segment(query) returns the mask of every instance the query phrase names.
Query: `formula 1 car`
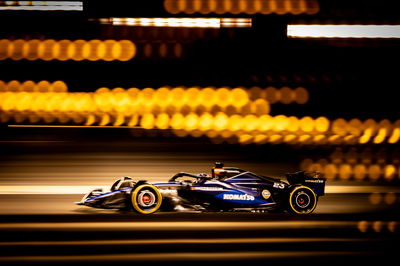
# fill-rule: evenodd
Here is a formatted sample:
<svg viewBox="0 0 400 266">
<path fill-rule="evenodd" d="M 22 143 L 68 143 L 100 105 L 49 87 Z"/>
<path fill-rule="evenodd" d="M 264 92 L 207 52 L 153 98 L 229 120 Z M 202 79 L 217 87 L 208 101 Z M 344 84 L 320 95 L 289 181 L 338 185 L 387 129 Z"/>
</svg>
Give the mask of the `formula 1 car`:
<svg viewBox="0 0 400 266">
<path fill-rule="evenodd" d="M 105 192 L 101 189 L 96 189 L 85 195 L 80 202 L 75 204 L 99 208 L 127 210 L 132 210 L 142 214 L 150 214 L 159 211 L 283 211 L 300 214 L 309 214 L 315 210 L 319 196 L 323 196 L 324 192 L 326 179 L 319 172 L 309 172 L 301 171 L 285 175 L 287 181 L 259 175 L 235 167 L 224 167 L 222 163 L 216 163 L 211 172 L 211 176 L 203 173 L 197 175 L 181 172 L 173 176 L 168 182 L 160 183 L 149 183 L 144 180 L 135 181 L 129 177 L 124 177 L 115 181 L 109 191 Z"/>
</svg>

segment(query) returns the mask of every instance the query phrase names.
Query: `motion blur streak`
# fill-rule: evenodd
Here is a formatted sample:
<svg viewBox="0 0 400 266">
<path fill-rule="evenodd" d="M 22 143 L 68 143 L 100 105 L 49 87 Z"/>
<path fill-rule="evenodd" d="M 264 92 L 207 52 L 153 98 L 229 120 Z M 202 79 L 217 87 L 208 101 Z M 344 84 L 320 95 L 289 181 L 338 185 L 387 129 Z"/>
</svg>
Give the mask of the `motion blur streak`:
<svg viewBox="0 0 400 266">
<path fill-rule="evenodd" d="M 96 61 L 100 60 L 109 61 L 117 60 L 122 61 L 127 61 L 133 58 L 136 54 L 136 45 L 130 40 L 100 40 L 96 39 L 87 41 L 83 40 L 77 40 L 73 41 L 69 40 L 52 40 L 54 39 L 40 40 L 35 39 L 29 40 L 18 39 L 16 40 L 0 39 L 0 60 L 10 59 L 18 61 L 18 60 L 25 59 L 32 61 L 39 59 L 46 61 L 55 60 L 63 61 L 68 60 L 80 61 L 85 59 L 91 61 Z"/>
<path fill-rule="evenodd" d="M 185 0 L 164 0 L 164 6 L 167 12 L 173 14 L 182 13 L 191 14 L 197 12 L 204 14 L 214 13 L 219 14 L 227 13 L 236 14 L 240 13 L 251 14 L 272 14 L 272 13 L 280 15 L 287 14 L 291 14 L 295 15 L 304 14 L 308 15 L 317 13 L 319 10 L 319 5 L 317 0 L 243 0 L 239 1 L 231 0 L 211 0 L 207 1 Z"/>
<path fill-rule="evenodd" d="M 0 6 L 0 10 L 17 11 L 83 11 L 83 1 L 1 1 Z"/>
<path fill-rule="evenodd" d="M 355 255 L 360 255 L 371 254 L 371 252 L 355 252 L 335 251 L 314 251 L 310 252 L 300 251 L 271 251 L 239 252 L 210 252 L 170 253 L 156 253 L 134 254 L 97 255 L 64 256 L 29 256 L 7 257 L 0 257 L 0 262 L 29 261 L 29 262 L 48 261 L 60 262 L 73 261 L 116 261 L 131 260 L 149 261 L 188 260 L 194 260 L 199 261 L 206 260 L 221 260 L 250 259 L 283 258 L 293 257 L 298 258 L 305 258 L 310 259 L 314 257 L 323 257 Z M 379 252 L 372 252 L 373 253 L 381 253 Z"/>
<path fill-rule="evenodd" d="M 23 81 L 25 82 L 20 82 L 16 80 L 12 80 L 7 82 L 0 80 L 0 92 L 8 91 L 21 92 L 67 92 L 68 88 L 65 82 L 63 81 L 58 80 L 53 82 L 50 82 L 46 80 L 38 81 L 40 82 L 35 82 L 31 80 Z"/>
<path fill-rule="evenodd" d="M 45 186 L 47 185 L 40 186 L 20 185 L 12 186 L 8 186 L 0 185 L 0 194 L 62 194 L 83 194 L 96 188 L 102 188 L 106 191 L 110 186 Z M 363 185 L 359 186 L 355 185 L 350 186 L 340 185 L 328 185 L 325 189 L 325 193 L 332 194 L 340 194 L 344 193 L 348 194 L 357 193 L 389 192 L 394 193 L 400 193 L 400 188 L 396 187 L 386 186 L 369 186 Z M 150 181 L 156 181 L 155 179 Z"/>
<path fill-rule="evenodd" d="M 361 239 L 349 238 L 286 238 L 220 238 L 198 239 L 139 239 L 117 240 L 103 240 L 59 241 L 32 241 L 10 242 L 0 242 L 0 246 L 33 246 L 38 245 L 42 246 L 53 245 L 79 245 L 124 245 L 169 244 L 207 244 L 209 243 L 218 244 L 237 243 L 235 244 L 262 243 L 300 243 L 315 242 L 319 243 L 324 242 L 355 242 L 366 241 L 365 237 Z M 375 241 L 371 239 L 367 241 Z"/>
<path fill-rule="evenodd" d="M 174 230 L 208 230 L 212 229 L 219 230 L 230 230 L 234 229 L 239 230 L 269 229 L 280 228 L 290 229 L 303 228 L 315 229 L 328 228 L 342 228 L 346 227 L 350 228 L 354 228 L 358 225 L 356 221 L 280 221 L 278 222 L 150 222 L 81 222 L 59 223 L 4 223 L 0 224 L 0 229 L 40 229 L 47 230 L 51 229 L 64 230 L 72 229 L 93 230 L 101 228 L 103 230 L 139 230 L 163 230 L 167 229 Z"/>
<path fill-rule="evenodd" d="M 294 37 L 319 38 L 400 38 L 400 25 L 290 25 L 290 23 L 287 27 L 287 37 Z"/>
<path fill-rule="evenodd" d="M 233 27 L 252 27 L 252 18 L 120 18 L 114 17 L 109 19 L 105 18 L 100 19 L 96 20 L 102 24 L 108 24 L 120 26 L 129 26 L 152 27 L 173 27 L 196 28 L 210 28 Z"/>
</svg>

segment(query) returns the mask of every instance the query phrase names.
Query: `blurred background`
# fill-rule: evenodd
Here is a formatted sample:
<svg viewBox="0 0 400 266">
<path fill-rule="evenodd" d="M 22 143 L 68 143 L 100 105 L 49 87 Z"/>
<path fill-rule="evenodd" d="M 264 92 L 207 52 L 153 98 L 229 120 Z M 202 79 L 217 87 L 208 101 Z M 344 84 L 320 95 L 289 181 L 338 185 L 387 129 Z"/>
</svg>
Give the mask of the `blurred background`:
<svg viewBox="0 0 400 266">
<path fill-rule="evenodd" d="M 400 160 L 400 120 L 397 95 L 400 34 L 400 18 L 394 1 L 294 0 L 191 0 L 87 1 L 0 1 L 0 121 L 0 209 L 2 238 L 0 245 L 5 248 L 0 257 L 2 263 L 27 263 L 136 261 L 233 260 L 285 261 L 289 263 L 299 260 L 319 262 L 326 259 L 343 258 L 379 262 L 395 254 L 394 247 L 398 240 Z M 286 173 L 302 170 L 323 172 L 327 179 L 326 196 L 321 198 L 314 215 L 304 217 L 281 214 L 156 214 L 148 217 L 76 206 L 72 204 L 94 187 L 108 188 L 115 179 L 125 176 L 151 181 L 165 181 L 177 172 L 208 173 L 216 160 L 263 175 L 283 178 Z M 155 232 L 144 228 L 148 223 Z M 189 223 L 204 221 L 202 225 Z M 242 221 L 232 226 L 231 221 Z"/>
</svg>

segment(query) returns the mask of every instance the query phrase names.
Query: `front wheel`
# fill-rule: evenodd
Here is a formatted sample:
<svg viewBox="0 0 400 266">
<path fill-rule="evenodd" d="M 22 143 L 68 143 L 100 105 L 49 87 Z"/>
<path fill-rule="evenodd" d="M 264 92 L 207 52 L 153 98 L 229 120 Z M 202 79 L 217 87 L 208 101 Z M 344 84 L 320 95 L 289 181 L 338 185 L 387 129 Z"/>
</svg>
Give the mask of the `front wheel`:
<svg viewBox="0 0 400 266">
<path fill-rule="evenodd" d="M 300 214 L 308 214 L 313 212 L 316 207 L 317 201 L 317 197 L 313 190 L 311 188 L 304 186 L 298 186 L 293 189 L 290 193 L 289 198 L 289 203 L 288 210 L 295 213 Z"/>
<path fill-rule="evenodd" d="M 156 212 L 160 208 L 162 201 L 162 196 L 158 189 L 154 186 L 149 184 L 143 184 L 133 189 L 131 196 L 131 202 L 133 207 L 136 212 L 143 214 L 150 214 Z"/>
</svg>

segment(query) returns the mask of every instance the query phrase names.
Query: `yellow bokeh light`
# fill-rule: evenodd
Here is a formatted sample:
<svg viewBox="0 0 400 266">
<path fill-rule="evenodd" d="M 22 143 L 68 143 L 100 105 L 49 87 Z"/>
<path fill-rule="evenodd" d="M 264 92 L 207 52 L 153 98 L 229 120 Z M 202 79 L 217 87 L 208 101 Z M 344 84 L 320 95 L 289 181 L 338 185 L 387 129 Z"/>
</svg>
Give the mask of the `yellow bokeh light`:
<svg viewBox="0 0 400 266">
<path fill-rule="evenodd" d="M 132 115 L 128 120 L 127 126 L 132 127 L 136 126 L 139 120 L 139 119 L 138 115 Z"/>
<path fill-rule="evenodd" d="M 373 141 L 375 144 L 379 144 L 383 142 L 385 140 L 387 133 L 387 129 L 385 128 L 380 128 L 377 135 L 375 137 Z"/>
<path fill-rule="evenodd" d="M 194 113 L 189 113 L 185 118 L 184 129 L 189 130 L 189 131 L 194 130 L 198 128 L 199 117 Z"/>
<path fill-rule="evenodd" d="M 141 90 L 139 94 L 139 98 L 142 104 L 144 105 L 151 106 L 154 102 L 154 98 L 155 90 L 152 88 L 146 88 L 142 90 Z"/>
<path fill-rule="evenodd" d="M 102 114 L 100 120 L 99 124 L 100 126 L 104 126 L 109 124 L 111 119 L 110 120 L 110 116 L 107 114 Z"/>
<path fill-rule="evenodd" d="M 294 143 L 297 139 L 299 137 L 293 134 L 287 134 L 289 135 L 285 135 L 284 138 L 284 142 L 289 143 Z"/>
<path fill-rule="evenodd" d="M 335 164 L 329 163 L 328 164 L 327 163 L 323 169 L 323 173 L 324 173 L 326 178 L 330 180 L 331 180 L 335 179 L 338 173 L 338 170 Z"/>
<path fill-rule="evenodd" d="M 307 103 L 309 99 L 309 95 L 308 91 L 304 88 L 303 87 L 299 87 L 294 90 L 295 97 L 294 101 L 298 104 L 303 104 Z"/>
<path fill-rule="evenodd" d="M 380 178 L 380 177 L 382 173 L 381 168 L 380 166 L 376 164 L 373 164 L 368 167 L 368 174 L 369 178 L 373 181 L 375 181 Z"/>
<path fill-rule="evenodd" d="M 187 105 L 191 106 L 195 106 L 199 104 L 198 99 L 199 101 L 199 97 L 200 91 L 199 89 L 195 87 L 190 87 L 192 88 L 187 89 L 184 94 L 184 101 Z"/>
<path fill-rule="evenodd" d="M 388 140 L 389 143 L 392 144 L 397 143 L 399 141 L 400 137 L 400 128 L 395 128 L 392 133 L 392 134 Z"/>
<path fill-rule="evenodd" d="M 56 44 L 56 41 L 52 39 L 48 39 L 48 40 L 43 41 L 39 44 L 38 49 L 38 57 L 43 60 L 48 61 L 54 59 L 54 50 L 53 50 Z"/>
<path fill-rule="evenodd" d="M 274 119 L 269 115 L 261 115 L 263 116 L 259 117 L 259 121 L 258 125 L 259 127 L 258 129 L 263 132 L 267 131 L 273 128 L 274 124 Z"/>
<path fill-rule="evenodd" d="M 282 87 L 280 91 L 281 93 L 281 100 L 280 98 L 281 103 L 286 104 L 290 104 L 295 98 L 295 96 L 294 91 L 287 87 Z"/>
<path fill-rule="evenodd" d="M 305 144 L 303 143 L 307 143 L 311 141 L 311 136 L 306 134 L 304 135 L 300 135 L 298 138 L 299 142 Z"/>
<path fill-rule="evenodd" d="M 36 83 L 30 80 L 26 80 L 28 81 L 24 81 L 21 85 L 20 91 L 21 90 L 27 92 L 31 92 L 35 91 Z"/>
<path fill-rule="evenodd" d="M 240 88 L 234 88 L 230 93 L 230 103 L 236 107 L 241 107 L 248 103 L 249 102 L 249 98 L 247 93 L 244 89 Z"/>
<path fill-rule="evenodd" d="M 268 142 L 268 136 L 264 134 L 258 134 L 254 136 L 254 140 L 253 141 L 257 144 L 264 144 Z"/>
<path fill-rule="evenodd" d="M 117 113 L 117 116 L 116 114 L 115 119 L 113 123 L 114 126 L 120 126 L 124 124 L 125 122 L 125 117 L 123 113 Z"/>
<path fill-rule="evenodd" d="M 300 119 L 300 127 L 302 131 L 307 132 L 312 132 L 314 129 L 315 125 L 314 121 L 311 117 L 307 116 L 306 116 Z"/>
<path fill-rule="evenodd" d="M 38 51 L 40 43 L 40 42 L 41 41 L 33 39 L 35 40 L 29 40 L 29 41 L 25 43 L 23 55 L 24 57 L 25 58 L 32 61 L 35 60 L 39 59 Z"/>
<path fill-rule="evenodd" d="M 20 90 L 21 84 L 19 81 L 15 80 L 13 80 L 9 81 L 6 85 L 6 91 L 9 91 L 16 92 Z"/>
<path fill-rule="evenodd" d="M 207 107 L 211 107 L 216 101 L 216 93 L 214 89 L 210 87 L 206 87 L 200 91 L 199 96 L 198 94 L 199 100 L 198 98 L 199 103 Z"/>
<path fill-rule="evenodd" d="M 243 129 L 246 122 L 244 118 L 241 116 L 236 114 L 229 117 L 228 124 L 227 128 L 231 131 L 238 131 Z"/>
<path fill-rule="evenodd" d="M 266 90 L 266 99 L 270 104 L 274 104 L 278 102 L 281 98 L 281 94 L 279 90 L 278 90 L 274 87 L 267 87 Z"/>
<path fill-rule="evenodd" d="M 373 129 L 369 128 L 365 130 L 363 134 L 359 139 L 359 143 L 362 144 L 368 143 L 371 138 L 372 134 L 372 130 Z"/>
<path fill-rule="evenodd" d="M 93 61 L 102 59 L 108 61 L 115 60 L 126 61 L 134 57 L 136 53 L 136 47 L 134 43 L 129 40 L 123 40 L 119 41 L 111 40 L 102 41 L 98 40 L 89 40 L 91 41 L 77 40 L 73 41 L 69 40 L 62 40 L 56 41 L 51 39 L 45 40 L 38 40 L 34 39 L 26 41 L 21 39 L 11 41 L 7 40 L 0 40 L 0 60 L 9 58 L 13 60 L 19 60 L 23 59 L 34 60 L 41 59 L 47 61 L 55 59 L 63 61 L 71 59 L 78 61 L 85 59 Z"/>
<path fill-rule="evenodd" d="M 88 114 L 85 124 L 85 126 L 89 126 L 93 125 L 96 121 L 96 116 L 93 114 Z"/>
<path fill-rule="evenodd" d="M 231 102 L 230 99 L 230 91 L 227 89 L 229 88 L 222 87 L 217 89 L 215 95 L 216 104 L 220 106 L 225 107 Z"/>
<path fill-rule="evenodd" d="M 367 119 L 367 120 L 363 122 L 363 127 L 365 131 L 369 130 L 369 131 L 371 135 L 371 136 L 375 134 L 378 129 L 378 126 L 375 120 L 371 119 Z"/>
<path fill-rule="evenodd" d="M 332 124 L 332 131 L 336 134 L 342 136 L 346 135 L 347 133 L 347 122 L 343 118 L 339 118 L 339 119 L 334 120 Z"/>
<path fill-rule="evenodd" d="M 69 40 L 61 40 L 57 42 L 56 42 L 53 49 L 54 57 L 56 59 L 63 61 L 70 59 L 68 54 L 69 46 L 73 45 L 71 41 Z"/>
<path fill-rule="evenodd" d="M 177 88 L 173 88 L 170 92 L 171 102 L 178 106 L 182 106 L 184 103 L 185 90 L 181 87 L 175 87 Z"/>
<path fill-rule="evenodd" d="M 270 111 L 270 107 L 267 101 L 263 99 L 258 99 L 253 102 L 253 107 L 254 107 L 252 111 L 259 116 L 266 114 L 268 114 Z"/>
<path fill-rule="evenodd" d="M 329 130 L 330 122 L 326 117 L 318 117 L 315 121 L 315 129 L 319 132 L 327 132 Z"/>
<path fill-rule="evenodd" d="M 165 106 L 164 107 L 170 103 L 170 92 L 169 88 L 165 87 L 161 87 L 155 91 L 154 97 L 154 101 L 157 105 L 161 106 Z"/>
<path fill-rule="evenodd" d="M 387 166 L 386 164 L 383 170 L 383 175 L 385 179 L 389 181 L 394 179 L 393 178 L 395 177 L 396 173 L 396 167 L 394 165 L 388 164 Z"/>
<path fill-rule="evenodd" d="M 358 164 L 354 166 L 353 171 L 354 177 L 355 179 L 360 181 L 364 179 L 366 179 L 365 178 L 367 174 L 367 169 L 365 165 L 363 164 Z"/>
<path fill-rule="evenodd" d="M 361 135 L 362 130 L 363 126 L 362 122 L 358 119 L 355 118 L 350 120 L 347 126 L 348 130 L 349 133 L 357 137 Z"/>
<path fill-rule="evenodd" d="M 71 45 L 70 44 L 67 51 L 68 57 L 68 58 L 72 59 L 76 61 L 80 61 L 86 58 L 84 57 L 83 52 L 83 51 L 86 44 L 86 41 L 84 40 L 74 40 Z"/>
<path fill-rule="evenodd" d="M 8 50 L 8 57 L 12 59 L 13 60 L 19 60 L 23 59 L 23 50 L 25 42 L 26 41 L 22 40 L 18 39 L 19 40 L 15 40 L 10 43 L 10 46 Z"/>
<path fill-rule="evenodd" d="M 0 92 L 6 91 L 6 83 L 4 81 L 0 80 Z"/>
<path fill-rule="evenodd" d="M 212 13 L 221 14 L 228 13 L 236 15 L 241 13 L 252 14 L 260 13 L 266 15 L 274 13 L 278 15 L 284 15 L 289 13 L 294 15 L 305 14 L 316 14 L 319 10 L 319 3 L 315 0 L 238 0 L 164 0 L 164 8 L 168 13 L 175 14 L 181 13 L 190 14 L 196 13 L 207 14 Z"/>
<path fill-rule="evenodd" d="M 201 130 L 206 131 L 213 128 L 212 127 L 214 122 L 213 116 L 211 114 L 207 113 L 201 115 L 198 122 L 199 128 Z"/>
<path fill-rule="evenodd" d="M 10 41 L 6 39 L 1 39 L 0 42 L 0 60 L 3 60 L 8 58 L 9 57 L 8 54 L 9 56 L 8 50 L 10 47 Z"/>
<path fill-rule="evenodd" d="M 68 88 L 65 82 L 58 80 L 56 81 L 51 84 L 52 90 L 52 91 L 57 92 L 65 92 L 69 89 Z"/>
<path fill-rule="evenodd" d="M 274 134 L 269 137 L 269 141 L 274 144 L 277 144 L 283 141 L 283 136 L 278 134 Z"/>
<path fill-rule="evenodd" d="M 169 119 L 170 121 L 168 114 L 164 113 L 160 113 L 156 118 L 155 125 L 158 129 L 168 129 L 169 127 Z"/>
<path fill-rule="evenodd" d="M 324 144 L 325 144 L 327 140 L 327 136 L 320 134 L 315 136 L 314 137 L 313 139 L 314 143 L 323 145 Z"/>
<path fill-rule="evenodd" d="M 37 83 L 37 87 L 39 92 L 48 92 L 50 89 L 50 82 L 49 82 L 45 80 L 41 81 Z"/>
<path fill-rule="evenodd" d="M 215 129 L 220 131 L 226 129 L 227 129 L 228 125 L 228 116 L 226 114 L 222 113 L 218 113 L 214 118 L 214 127 Z"/>
<path fill-rule="evenodd" d="M 259 122 L 256 116 L 254 115 L 246 115 L 244 118 L 244 125 L 243 129 L 246 131 L 250 132 L 255 131 L 258 127 Z"/>
<path fill-rule="evenodd" d="M 308 166 L 307 171 L 312 172 L 321 172 L 321 173 L 323 172 L 323 168 L 322 165 L 321 165 L 318 163 L 312 163 Z"/>
<path fill-rule="evenodd" d="M 140 122 L 140 126 L 144 128 L 145 129 L 153 129 L 155 125 L 155 119 L 154 115 L 150 113 L 145 113 L 147 114 L 142 115 Z"/>
<path fill-rule="evenodd" d="M 273 117 L 273 130 L 276 131 L 283 131 L 287 129 L 289 125 L 289 121 L 286 116 L 282 115 L 278 115 L 278 116 Z"/>
<path fill-rule="evenodd" d="M 348 164 L 343 164 L 339 166 L 339 175 L 340 179 L 344 180 L 348 180 L 351 177 L 352 173 L 352 169 L 350 165 Z"/>
<path fill-rule="evenodd" d="M 177 113 L 173 115 L 170 121 L 170 126 L 174 129 L 182 129 L 184 128 L 185 118 L 181 113 Z"/>
<path fill-rule="evenodd" d="M 148 129 L 156 128 L 165 130 L 170 128 L 189 131 L 190 136 L 200 136 L 211 130 L 216 131 L 220 139 L 231 139 L 232 142 L 242 135 L 252 135 L 251 143 L 263 144 L 268 143 L 287 143 L 293 145 L 318 145 L 331 144 L 349 145 L 369 143 L 372 139 L 376 144 L 385 143 L 397 143 L 400 137 L 400 122 L 392 123 L 388 120 L 381 120 L 378 125 L 374 120 L 369 120 L 363 123 L 357 119 L 353 119 L 347 122 L 343 119 L 338 119 L 332 122 L 325 117 L 312 118 L 307 116 L 300 118 L 293 116 L 288 117 L 284 115 L 271 116 L 248 108 L 237 109 L 232 103 L 224 107 L 218 105 L 222 99 L 225 103 L 234 100 L 233 91 L 244 95 L 250 106 L 266 104 L 263 94 L 254 90 L 255 100 L 249 99 L 246 91 L 241 88 L 229 89 L 224 87 L 219 89 L 194 87 L 189 88 L 181 87 L 172 88 L 162 87 L 157 89 L 149 88 L 140 89 L 136 88 L 124 89 L 119 87 L 111 90 L 104 87 L 92 92 L 67 92 L 67 85 L 62 81 L 41 81 L 37 83 L 29 80 L 22 83 L 15 80 L 7 82 L 0 82 L 0 105 L 2 121 L 10 118 L 17 123 L 37 121 L 41 123 L 53 123 L 57 121 L 70 122 L 76 124 L 120 126 L 124 125 L 135 126 L 138 122 L 143 128 Z M 210 109 L 203 104 L 211 102 L 208 98 L 219 99 Z M 386 159 L 379 157 L 378 164 L 384 164 Z M 355 165 L 358 159 L 346 162 Z M 28 113 L 36 114 L 29 118 Z"/>
<path fill-rule="evenodd" d="M 242 144 L 248 144 L 252 143 L 253 139 L 253 136 L 248 134 L 243 134 L 239 136 L 239 143 Z"/>
</svg>

